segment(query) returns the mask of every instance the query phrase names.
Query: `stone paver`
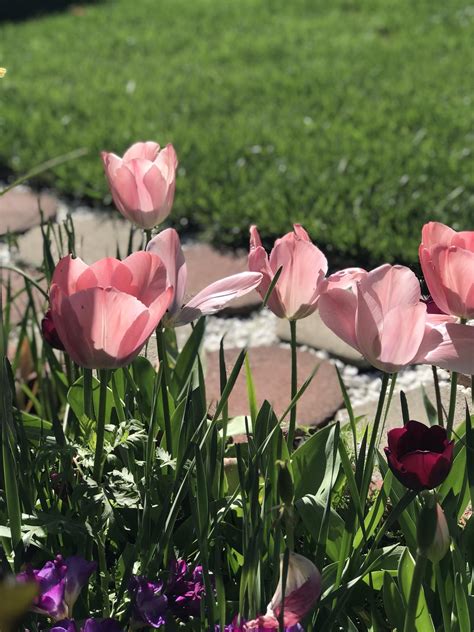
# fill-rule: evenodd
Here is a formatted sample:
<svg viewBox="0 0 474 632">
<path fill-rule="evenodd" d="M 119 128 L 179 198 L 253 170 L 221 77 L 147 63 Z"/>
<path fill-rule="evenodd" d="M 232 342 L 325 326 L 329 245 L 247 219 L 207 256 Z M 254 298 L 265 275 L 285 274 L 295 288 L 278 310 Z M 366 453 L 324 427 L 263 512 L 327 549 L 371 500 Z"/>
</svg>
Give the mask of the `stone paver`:
<svg viewBox="0 0 474 632">
<path fill-rule="evenodd" d="M 347 363 L 366 368 L 370 366 L 361 354 L 339 338 L 322 322 L 318 312 L 317 312 L 297 322 L 297 342 L 301 345 L 306 345 L 312 348 L 326 351 L 333 356 L 337 357 Z M 290 329 L 288 321 L 284 319 L 279 319 L 277 327 L 277 334 L 281 340 L 290 341 Z"/>
<path fill-rule="evenodd" d="M 236 254 L 219 251 L 206 244 L 191 244 L 184 247 L 188 275 L 187 288 L 187 298 L 191 297 L 211 283 L 229 275 L 248 271 L 246 253 L 240 253 Z M 258 292 L 254 291 L 233 301 L 225 308 L 224 313 L 233 314 L 245 313 L 260 306 L 262 302 Z"/>
<path fill-rule="evenodd" d="M 7 232 L 20 233 L 40 224 L 41 220 L 39 209 L 40 207 L 43 212 L 45 219 L 50 219 L 55 217 L 59 205 L 58 201 L 54 196 L 44 193 L 36 193 L 26 188 L 22 187 L 13 189 L 0 196 L 0 235 L 6 234 Z"/>
<path fill-rule="evenodd" d="M 404 391 L 407 398 L 410 418 L 425 423 L 429 425 L 429 421 L 423 401 L 423 391 L 421 385 L 415 388 Z M 399 389 L 395 389 L 396 391 L 392 400 L 387 418 L 386 426 L 382 435 L 381 446 L 387 445 L 386 434 L 392 428 L 401 426 L 403 422 L 399 392 Z M 361 436 L 366 423 L 370 423 L 374 420 L 377 406 L 377 401 L 373 400 L 361 405 L 354 407 L 354 413 L 355 417 L 365 417 L 361 421 Z M 465 418 L 465 404 L 466 398 L 470 404 L 470 390 L 463 387 L 458 387 L 457 393 L 455 419 L 455 425 L 461 423 Z M 449 408 L 450 388 L 450 384 L 442 384 L 440 387 L 442 400 L 445 410 Z M 434 387 L 431 383 L 424 386 L 426 394 L 434 406 L 436 401 Z M 348 423 L 348 416 L 346 410 L 340 410 L 335 417 L 343 423 Z"/>
<path fill-rule="evenodd" d="M 318 362 L 319 368 L 311 384 L 298 402 L 298 424 L 302 426 L 317 426 L 330 419 L 341 406 L 343 401 L 334 366 L 328 362 L 317 358 L 309 352 L 298 351 L 298 387 L 300 387 Z M 249 360 L 257 396 L 257 402 L 259 407 L 266 398 L 273 406 L 278 416 L 283 414 L 290 402 L 290 381 L 291 353 L 290 349 L 276 346 L 253 348 L 249 350 Z M 209 403 L 218 401 L 220 395 L 219 382 L 219 352 L 211 352 L 207 354 L 206 369 L 206 392 Z M 229 415 L 234 416 L 249 414 L 245 371 L 243 367 L 229 400 Z M 240 349 L 230 349 L 225 352 L 227 370 L 230 374 Z"/>
<path fill-rule="evenodd" d="M 116 256 L 117 244 L 123 258 L 126 254 L 130 231 L 130 223 L 126 222 L 117 214 L 111 216 L 106 213 L 90 213 L 86 214 L 79 214 L 74 217 L 74 223 L 76 239 L 76 254 L 85 260 L 88 264 L 107 256 Z M 39 227 L 33 229 L 18 239 L 19 252 L 17 256 L 19 260 L 32 267 L 40 267 L 42 263 L 42 236 Z M 138 249 L 141 243 L 142 235 L 141 231 L 136 231 L 134 238 L 134 249 Z M 59 255 L 55 244 L 52 243 L 53 258 L 58 259 Z"/>
</svg>

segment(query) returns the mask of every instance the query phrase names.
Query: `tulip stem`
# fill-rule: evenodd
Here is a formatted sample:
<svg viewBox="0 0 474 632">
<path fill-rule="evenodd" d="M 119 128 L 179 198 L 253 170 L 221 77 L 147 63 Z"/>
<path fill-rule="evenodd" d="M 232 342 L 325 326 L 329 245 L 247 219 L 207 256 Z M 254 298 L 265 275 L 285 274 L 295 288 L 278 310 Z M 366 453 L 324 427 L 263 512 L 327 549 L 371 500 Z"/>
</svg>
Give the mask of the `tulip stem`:
<svg viewBox="0 0 474 632">
<path fill-rule="evenodd" d="M 94 463 L 93 476 L 94 479 L 99 485 L 101 481 L 103 470 L 103 454 L 105 430 L 105 418 L 107 394 L 107 389 L 108 373 L 106 369 L 101 369 L 99 372 L 99 381 L 100 385 L 99 398 L 99 407 L 96 430 L 96 443 Z"/>
<path fill-rule="evenodd" d="M 296 334 L 296 320 L 289 320 L 290 327 L 291 339 L 291 401 L 293 401 L 297 393 L 297 357 Z M 293 447 L 296 423 L 297 415 L 296 402 L 294 402 L 290 412 L 290 418 L 287 443 L 290 455 L 294 448 Z"/>
<path fill-rule="evenodd" d="M 434 384 L 436 400 L 437 415 L 438 419 L 438 424 L 443 427 L 444 424 L 443 419 L 443 408 L 440 389 L 439 383 L 439 379 L 437 371 L 437 367 L 433 365 L 432 369 Z"/>
<path fill-rule="evenodd" d="M 418 552 L 416 557 L 415 566 L 406 612 L 403 632 L 417 632 L 416 617 L 419 598 L 422 582 L 426 566 L 427 558 Z"/>
<path fill-rule="evenodd" d="M 93 411 L 92 384 L 92 370 L 84 367 L 83 374 L 83 404 L 84 412 L 85 416 L 89 419 L 93 419 L 94 414 Z"/>
<path fill-rule="evenodd" d="M 452 433 L 455 413 L 456 403 L 457 390 L 458 374 L 455 372 L 451 372 L 451 381 L 450 398 L 448 414 L 447 419 L 447 427 L 446 425 L 447 435 L 448 439 L 450 439 Z"/>
<path fill-rule="evenodd" d="M 166 377 L 168 368 L 167 364 L 168 360 L 167 355 L 164 337 L 164 330 L 159 326 L 156 331 L 158 354 L 159 360 L 163 365 L 163 369 L 161 377 L 161 390 L 165 430 L 166 448 L 169 454 L 173 455 L 173 449 L 171 425 L 171 419 L 169 407 L 168 396 L 167 381 Z"/>
<path fill-rule="evenodd" d="M 146 248 L 147 244 L 151 241 L 152 237 L 152 230 L 150 229 L 144 229 L 144 250 L 146 250 Z"/>
</svg>

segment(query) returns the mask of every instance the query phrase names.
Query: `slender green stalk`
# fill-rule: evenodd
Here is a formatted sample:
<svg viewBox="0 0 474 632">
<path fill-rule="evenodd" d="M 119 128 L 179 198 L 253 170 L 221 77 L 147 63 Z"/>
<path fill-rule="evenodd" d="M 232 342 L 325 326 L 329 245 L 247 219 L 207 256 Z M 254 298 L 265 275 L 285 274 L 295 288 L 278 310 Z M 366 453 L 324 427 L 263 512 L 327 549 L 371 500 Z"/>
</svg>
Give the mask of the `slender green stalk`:
<svg viewBox="0 0 474 632">
<path fill-rule="evenodd" d="M 107 391 L 108 371 L 102 368 L 99 372 L 100 391 L 99 398 L 99 407 L 96 430 L 96 445 L 94 462 L 93 477 L 96 482 L 100 484 L 102 478 L 103 466 L 103 454 L 105 431 L 105 418 Z"/>
<path fill-rule="evenodd" d="M 433 365 L 432 369 L 434 384 L 436 400 L 437 415 L 438 419 L 438 423 L 440 426 L 444 426 L 443 413 L 443 408 L 440 389 L 439 383 L 439 379 L 437 371 L 437 367 Z"/>
<path fill-rule="evenodd" d="M 163 409 L 167 450 L 172 456 L 173 450 L 170 413 L 168 398 L 168 392 L 166 380 L 167 368 L 167 358 L 163 329 L 159 326 L 156 331 L 158 351 L 158 353 L 160 364 L 163 364 L 161 390 Z"/>
<path fill-rule="evenodd" d="M 297 358 L 296 335 L 296 320 L 290 320 L 291 344 L 291 400 L 292 402 L 297 393 Z M 287 442 L 289 452 L 291 453 L 293 449 L 295 431 L 297 415 L 297 408 L 295 402 L 290 412 L 290 419 Z"/>
<path fill-rule="evenodd" d="M 451 380 L 450 397 L 446 428 L 447 432 L 448 439 L 450 438 L 452 433 L 454 421 L 456 402 L 457 389 L 458 375 L 456 372 L 451 372 Z"/>
<path fill-rule="evenodd" d="M 110 578 L 107 563 L 104 544 L 101 536 L 97 540 L 99 563 L 99 568 L 101 592 L 102 599 L 103 615 L 104 618 L 110 618 L 109 584 Z"/>
<path fill-rule="evenodd" d="M 151 241 L 152 237 L 152 229 L 144 229 L 144 251 L 146 248 L 147 244 Z"/>
<path fill-rule="evenodd" d="M 442 576 L 440 568 L 439 563 L 435 563 L 434 567 L 436 582 L 436 586 L 439 598 L 442 613 L 443 623 L 443 628 L 444 632 L 451 632 L 451 609 L 447 602 L 445 588 L 445 582 Z"/>
<path fill-rule="evenodd" d="M 424 574 L 427 562 L 427 558 L 419 553 L 417 553 L 415 564 L 415 568 L 412 581 L 407 608 L 405 615 L 405 619 L 403 632 L 417 632 L 416 618 L 418 602 Z"/>
<path fill-rule="evenodd" d="M 83 369 L 83 404 L 84 412 L 85 416 L 89 419 L 94 419 L 93 402 L 92 375 L 92 369 Z"/>
</svg>

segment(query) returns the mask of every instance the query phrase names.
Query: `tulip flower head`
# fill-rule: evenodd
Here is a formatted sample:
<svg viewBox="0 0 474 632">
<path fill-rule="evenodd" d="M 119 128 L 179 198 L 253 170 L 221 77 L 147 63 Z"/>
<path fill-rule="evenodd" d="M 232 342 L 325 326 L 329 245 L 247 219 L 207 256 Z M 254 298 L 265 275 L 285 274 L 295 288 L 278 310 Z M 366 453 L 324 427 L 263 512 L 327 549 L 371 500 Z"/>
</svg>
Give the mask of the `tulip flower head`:
<svg viewBox="0 0 474 632">
<path fill-rule="evenodd" d="M 425 279 L 432 297 L 439 308 L 444 312 L 465 319 L 474 319 L 474 231 L 457 232 L 444 224 L 436 222 L 429 222 L 422 228 L 422 241 L 419 247 L 419 257 Z"/>
<path fill-rule="evenodd" d="M 296 626 L 315 605 L 321 593 L 321 576 L 318 570 L 312 562 L 303 556 L 295 553 L 290 553 L 289 558 L 284 600 L 284 625 L 291 630 L 291 626 Z M 283 603 L 283 588 L 282 584 L 283 578 L 283 555 L 280 570 L 280 579 L 276 590 L 271 601 L 268 605 L 266 614 L 246 623 L 248 630 L 267 630 L 278 629 Z"/>
<path fill-rule="evenodd" d="M 374 367 L 387 372 L 395 372 L 406 366 L 419 363 L 434 364 L 446 369 L 468 373 L 474 372 L 474 328 L 454 322 L 454 318 L 441 314 L 428 314 L 426 305 L 421 299 L 421 288 L 415 275 L 408 267 L 385 264 L 370 272 L 361 272 L 357 279 L 353 278 L 349 289 L 343 289 L 328 283 L 319 300 L 319 312 L 324 323 L 339 337 L 361 353 Z"/>
<path fill-rule="evenodd" d="M 82 367 L 94 369 L 110 369 L 126 365 L 135 358 L 160 321 L 172 299 L 173 289 L 167 286 L 165 267 L 159 257 L 151 253 L 140 251 L 129 256 L 123 261 L 111 258 L 102 259 L 89 267 L 79 258 L 73 259 L 70 255 L 61 259 L 55 269 L 50 290 L 50 299 L 52 319 L 60 339 L 71 358 Z"/>
<path fill-rule="evenodd" d="M 128 220 L 145 229 L 150 229 L 162 222 L 170 213 L 174 199 L 176 171 L 178 164 L 177 157 L 173 147 L 170 143 L 163 149 L 155 142 L 137 142 L 126 151 L 122 158 L 112 153 L 105 152 L 101 154 L 106 174 L 114 202 L 117 208 Z"/>
<path fill-rule="evenodd" d="M 434 489 L 444 481 L 449 473 L 452 465 L 454 441 L 448 440 L 446 429 L 436 425 L 429 427 L 417 421 L 411 420 L 404 427 L 392 429 L 388 433 L 388 447 L 385 448 L 388 464 L 396 478 L 406 487 L 415 491 Z"/>
<path fill-rule="evenodd" d="M 201 291 L 185 304 L 187 273 L 187 267 L 178 234 L 174 229 L 168 228 L 157 235 L 147 244 L 147 251 L 160 257 L 166 268 L 168 285 L 174 288 L 174 296 L 163 322 L 165 326 L 176 327 L 189 323 L 202 316 L 216 313 L 232 300 L 246 294 L 257 287 L 263 277 L 260 273 L 246 272 L 235 274 L 224 278 L 211 284 Z"/>
<path fill-rule="evenodd" d="M 123 629 L 119 622 L 115 619 L 109 618 L 89 618 L 84 623 L 82 627 L 80 627 L 80 632 L 123 632 Z M 67 619 L 57 623 L 54 627 L 50 628 L 49 632 L 78 632 L 78 627 L 75 621 Z"/>
<path fill-rule="evenodd" d="M 264 249 L 256 226 L 250 227 L 250 250 L 248 258 L 249 271 L 259 272 L 264 276 L 257 290 L 263 299 L 265 297 L 277 272 L 281 267 L 281 273 L 268 299 L 268 306 L 277 317 L 292 320 L 304 318 L 316 310 L 323 280 L 328 268 L 327 258 L 311 241 L 307 233 L 301 225 L 295 223 L 293 231 L 276 240 L 275 244 L 269 256 Z"/>
</svg>

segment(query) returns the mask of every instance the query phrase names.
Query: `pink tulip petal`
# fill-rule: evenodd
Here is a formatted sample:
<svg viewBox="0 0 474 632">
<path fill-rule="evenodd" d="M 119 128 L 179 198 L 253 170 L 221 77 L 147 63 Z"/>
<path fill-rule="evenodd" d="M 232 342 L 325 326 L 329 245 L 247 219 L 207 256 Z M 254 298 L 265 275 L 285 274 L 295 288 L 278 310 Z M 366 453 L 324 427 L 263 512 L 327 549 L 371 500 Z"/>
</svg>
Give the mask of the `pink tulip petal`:
<svg viewBox="0 0 474 632">
<path fill-rule="evenodd" d="M 88 267 L 77 280 L 76 291 L 81 291 L 93 287 L 115 287 L 118 289 L 126 291 L 126 288 L 130 285 L 131 275 L 119 260 L 111 257 L 107 257 L 100 260 Z M 113 279 L 120 279 L 120 283 L 118 283 Z"/>
<path fill-rule="evenodd" d="M 299 224 L 294 224 L 293 226 L 294 232 L 298 239 L 299 239 L 312 243 L 310 238 L 306 230 Z"/>
<path fill-rule="evenodd" d="M 116 171 L 123 163 L 122 158 L 121 158 L 113 153 L 101 152 L 101 157 L 103 162 L 106 175 L 109 179 L 114 176 Z"/>
<path fill-rule="evenodd" d="M 339 289 L 335 289 L 321 295 L 319 299 L 318 307 L 321 318 L 327 327 L 330 329 L 340 338 L 355 349 L 359 350 L 355 329 L 357 306 L 357 298 L 351 291 Z"/>
<path fill-rule="evenodd" d="M 262 277 L 261 273 L 247 272 L 243 272 L 222 279 L 211 284 L 200 292 L 188 302 L 178 314 L 174 320 L 175 326 L 183 325 L 193 321 L 201 316 L 215 313 L 223 308 L 230 301 L 246 294 L 257 287 L 261 281 Z"/>
<path fill-rule="evenodd" d="M 112 196 L 117 207 L 122 213 L 126 217 L 131 221 L 136 223 L 134 218 L 142 216 L 139 210 L 139 199 L 136 180 L 135 179 L 134 172 L 130 170 L 128 166 L 124 164 L 116 169 L 113 179 L 109 180 Z"/>
<path fill-rule="evenodd" d="M 442 334 L 442 341 L 439 341 L 438 345 L 431 350 L 425 352 L 418 357 L 418 362 L 423 363 L 436 365 L 447 370 L 454 371 L 470 375 L 474 374 L 474 327 L 468 325 L 453 323 L 448 323 L 444 328 L 437 331 L 438 335 Z"/>
<path fill-rule="evenodd" d="M 171 209 L 172 204 L 169 203 L 169 186 L 159 168 L 154 163 L 143 177 L 143 182 L 151 201 L 152 211 L 150 214 L 150 223 L 153 221 L 152 227 L 162 222 L 168 215 Z"/>
<path fill-rule="evenodd" d="M 323 282 L 321 291 L 325 291 L 333 289 L 350 289 L 355 292 L 356 283 L 368 274 L 368 272 L 362 268 L 350 267 L 339 271 L 330 275 Z"/>
<path fill-rule="evenodd" d="M 168 309 L 170 315 L 176 314 L 181 308 L 183 304 L 187 280 L 187 269 L 185 260 L 178 234 L 174 229 L 170 228 L 160 232 L 147 244 L 147 251 L 155 254 L 159 256 L 165 266 L 167 273 L 167 283 L 174 288 L 174 299 Z"/>
<path fill-rule="evenodd" d="M 303 619 L 306 614 L 311 610 L 321 594 L 321 576 L 315 565 L 309 560 L 303 556 L 295 553 L 291 553 L 289 558 L 287 578 L 285 587 L 284 612 L 285 625 L 294 625 Z M 280 575 L 280 581 L 268 607 L 268 614 L 271 612 L 277 619 L 280 615 L 282 607 L 282 580 Z"/>
<path fill-rule="evenodd" d="M 250 249 L 251 251 L 259 247 L 262 247 L 262 244 L 260 236 L 257 228 L 254 224 L 250 228 Z"/>
<path fill-rule="evenodd" d="M 274 274 L 269 265 L 267 254 L 262 246 L 254 246 L 250 251 L 248 258 L 248 266 L 250 271 L 255 272 L 260 272 L 262 275 L 262 279 L 257 289 L 260 296 L 264 299 L 268 291 L 273 280 Z M 281 300 L 277 284 L 272 290 L 267 302 L 268 307 L 278 318 L 285 318 L 285 309 Z"/>
<path fill-rule="evenodd" d="M 136 159 L 144 159 L 153 162 L 157 156 L 160 149 L 160 145 L 156 143 L 151 141 L 145 142 L 136 142 L 124 153 L 123 157 L 123 161 L 126 162 Z"/>
<path fill-rule="evenodd" d="M 364 294 L 369 305 L 374 304 L 369 300 L 369 296 L 375 299 L 377 304 L 380 305 L 383 315 L 399 305 L 414 305 L 418 304 L 421 298 L 421 291 L 419 282 L 415 274 L 408 268 L 404 266 L 384 264 L 380 266 L 361 278 L 359 284 L 360 291 Z"/>
<path fill-rule="evenodd" d="M 69 356 L 80 366 L 87 367 L 93 365 L 94 353 L 93 347 L 88 336 L 83 337 L 78 319 L 74 311 L 70 309 L 69 298 L 62 290 L 59 285 L 53 284 L 50 289 L 50 298 L 51 312 L 54 324 L 60 339 Z"/>
<path fill-rule="evenodd" d="M 176 153 L 172 145 L 168 144 L 159 154 L 154 162 L 160 171 L 167 184 L 171 184 L 175 179 L 175 172 L 178 166 L 178 161 Z"/>
<path fill-rule="evenodd" d="M 429 222 L 422 227 L 422 247 L 429 249 L 435 246 L 441 245 L 450 246 L 457 233 L 449 227 L 439 222 Z"/>
<path fill-rule="evenodd" d="M 424 248 L 422 244 L 419 249 L 419 258 L 425 280 L 432 298 L 438 307 L 442 311 L 446 313 L 450 312 L 449 306 L 446 299 L 443 286 L 434 266 L 430 252 L 428 249 Z"/>
<path fill-rule="evenodd" d="M 156 298 L 151 302 L 149 306 L 150 318 L 150 323 L 153 324 L 152 330 L 156 328 L 163 317 L 173 299 L 174 291 L 172 287 L 168 287 Z"/>
<path fill-rule="evenodd" d="M 318 286 L 327 270 L 327 260 L 323 253 L 310 242 L 299 238 L 293 232 L 276 242 L 269 259 L 270 266 L 274 273 L 282 266 L 282 271 L 277 283 L 278 291 L 285 309 L 285 313 L 288 318 L 300 318 L 307 315 L 316 309 L 316 300 L 319 295 Z"/>
<path fill-rule="evenodd" d="M 137 298 L 142 303 L 148 307 L 156 298 L 156 297 L 164 292 L 167 286 L 167 272 L 164 264 L 160 257 L 151 252 L 138 251 L 125 259 L 122 264 L 130 273 L 128 285 L 124 286 L 118 282 L 114 286 Z"/>
<path fill-rule="evenodd" d="M 51 283 L 60 287 L 64 294 L 69 295 L 75 292 L 78 279 L 89 267 L 79 258 L 73 258 L 72 255 L 67 255 L 58 262 L 54 271 Z"/>
<path fill-rule="evenodd" d="M 474 231 L 463 231 L 456 234 L 452 239 L 451 245 L 457 246 L 474 253 Z"/>
<path fill-rule="evenodd" d="M 469 319 L 474 317 L 474 253 L 454 246 L 448 249 L 444 249 L 440 252 L 439 263 L 440 277 L 444 286 L 444 292 L 447 302 L 450 307 L 450 313 Z"/>
<path fill-rule="evenodd" d="M 153 323 L 149 324 L 149 313 L 145 306 L 135 298 L 111 288 L 104 289 L 95 287 L 85 290 L 64 298 L 62 302 L 60 318 L 56 318 L 54 310 L 53 315 L 54 321 L 67 352 L 79 364 L 88 368 L 114 368 L 126 364 L 136 355 L 153 330 Z M 66 331 L 73 324 L 78 326 L 70 335 Z"/>
<path fill-rule="evenodd" d="M 377 366 L 388 372 L 395 372 L 412 362 L 422 342 L 425 333 L 426 307 L 423 303 L 416 305 L 402 305 L 393 309 L 384 316 L 383 326 L 380 336 L 381 349 L 377 359 Z"/>
</svg>

